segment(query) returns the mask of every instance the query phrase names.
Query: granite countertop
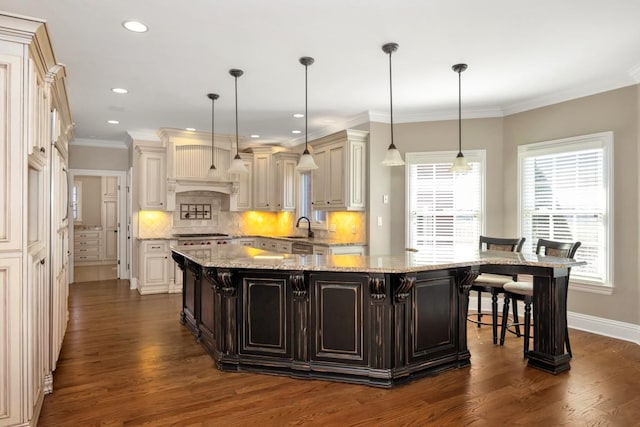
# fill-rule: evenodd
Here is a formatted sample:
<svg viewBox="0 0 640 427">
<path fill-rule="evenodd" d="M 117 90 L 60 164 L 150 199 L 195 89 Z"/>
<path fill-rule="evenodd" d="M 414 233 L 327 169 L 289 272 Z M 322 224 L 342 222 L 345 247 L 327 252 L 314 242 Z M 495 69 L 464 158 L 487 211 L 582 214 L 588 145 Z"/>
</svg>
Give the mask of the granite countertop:
<svg viewBox="0 0 640 427">
<path fill-rule="evenodd" d="M 303 236 L 294 236 L 290 235 L 284 236 L 249 235 L 235 237 L 239 238 L 264 238 L 273 239 L 291 242 L 298 242 L 317 245 L 324 246 L 367 246 L 366 242 L 342 240 L 315 237 L 311 238 Z"/>
<path fill-rule="evenodd" d="M 380 273 L 404 273 L 488 264 L 494 264 L 562 268 L 586 264 L 581 262 L 564 258 L 498 251 L 486 251 L 472 255 L 456 256 L 445 262 L 433 262 L 420 257 L 419 253 L 407 253 L 391 256 L 328 255 L 330 256 L 283 254 L 247 247 L 230 245 L 194 249 L 190 246 L 182 246 L 172 247 L 171 250 L 205 267 L 262 269 L 279 270 L 331 271 Z"/>
<path fill-rule="evenodd" d="M 264 238 L 280 240 L 290 242 L 299 242 L 303 243 L 329 247 L 348 246 L 367 246 L 366 242 L 349 241 L 314 237 L 315 238 L 310 238 L 302 236 L 277 236 L 255 235 L 229 235 L 228 237 L 233 239 L 242 238 Z M 172 235 L 170 236 L 144 237 L 137 237 L 136 239 L 140 241 L 151 240 L 175 240 L 180 237 L 176 235 Z"/>
</svg>

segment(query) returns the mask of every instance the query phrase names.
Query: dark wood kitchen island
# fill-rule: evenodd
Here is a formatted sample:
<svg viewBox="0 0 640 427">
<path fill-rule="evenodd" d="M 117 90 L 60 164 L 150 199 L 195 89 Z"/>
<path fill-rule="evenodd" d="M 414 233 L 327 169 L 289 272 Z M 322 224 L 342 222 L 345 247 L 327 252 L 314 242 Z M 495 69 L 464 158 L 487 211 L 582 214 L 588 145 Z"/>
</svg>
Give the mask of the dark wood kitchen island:
<svg viewBox="0 0 640 427">
<path fill-rule="evenodd" d="M 470 286 L 482 268 L 520 268 L 547 284 L 547 291 L 537 293 L 558 310 L 544 310 L 545 318 L 537 321 L 550 329 L 536 336 L 533 353 L 538 353 L 539 363 L 529 364 L 556 374 L 569 368 L 569 355 L 564 353 L 564 339 L 567 275 L 568 267 L 577 263 L 558 258 L 506 253 L 484 253 L 474 257 L 436 264 L 420 261 L 416 254 L 409 253 L 398 256 L 330 256 L 277 254 L 252 248 L 230 245 L 199 249 L 172 247 L 172 256 L 183 271 L 183 306 L 181 320 L 210 354 L 220 370 L 245 371 L 286 375 L 298 378 L 316 378 L 386 387 L 419 377 L 469 365 L 466 319 Z"/>
</svg>

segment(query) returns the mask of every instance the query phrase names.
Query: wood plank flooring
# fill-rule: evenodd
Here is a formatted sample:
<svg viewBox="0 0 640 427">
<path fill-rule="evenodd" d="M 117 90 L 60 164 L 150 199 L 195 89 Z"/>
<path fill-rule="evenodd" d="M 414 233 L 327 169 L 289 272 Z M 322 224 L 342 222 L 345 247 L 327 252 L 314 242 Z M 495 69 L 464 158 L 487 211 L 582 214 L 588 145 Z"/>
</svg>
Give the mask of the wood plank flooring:
<svg viewBox="0 0 640 427">
<path fill-rule="evenodd" d="M 640 345 L 571 330 L 573 357 L 571 371 L 555 376 L 527 367 L 522 355 L 522 341 L 509 333 L 505 347 L 493 346 L 490 327 L 477 328 L 468 323 L 472 367 L 443 373 L 388 390 L 316 380 L 297 380 L 284 377 L 243 373 L 223 373 L 215 368 L 212 360 L 178 320 L 182 295 L 149 295 L 142 297 L 130 290 L 128 281 L 112 280 L 70 285 L 70 320 L 54 379 L 54 392 L 46 397 L 38 426 L 282 426 L 286 425 L 357 426 L 475 426 L 514 425 L 627 426 L 640 425 Z"/>
</svg>

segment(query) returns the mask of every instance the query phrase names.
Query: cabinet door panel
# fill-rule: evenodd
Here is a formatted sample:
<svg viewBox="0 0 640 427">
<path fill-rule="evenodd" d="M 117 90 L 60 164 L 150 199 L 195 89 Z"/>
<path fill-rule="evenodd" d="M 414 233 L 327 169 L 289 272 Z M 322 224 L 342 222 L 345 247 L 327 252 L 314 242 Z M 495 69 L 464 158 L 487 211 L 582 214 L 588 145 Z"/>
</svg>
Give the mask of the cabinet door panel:
<svg viewBox="0 0 640 427">
<path fill-rule="evenodd" d="M 0 250 L 19 250 L 22 244 L 21 239 L 22 208 L 21 203 L 23 183 L 21 170 L 15 166 L 21 165 L 21 134 L 20 93 L 22 69 L 20 57 L 11 55 L 0 55 L 0 135 L 4 135 L 0 140 Z"/>
<path fill-rule="evenodd" d="M 329 192 L 327 201 L 328 201 L 330 205 L 343 205 L 345 200 L 344 194 L 345 190 L 345 172 L 346 166 L 345 162 L 346 158 L 344 145 L 340 145 L 336 146 L 332 146 L 329 150 L 329 161 L 328 190 Z"/>
<path fill-rule="evenodd" d="M 242 283 L 242 318 L 243 327 L 241 352 L 245 354 L 270 355 L 286 356 L 290 355 L 290 299 L 288 289 L 288 279 L 284 277 L 269 278 L 251 275 L 243 278 Z"/>
<path fill-rule="evenodd" d="M 457 308 L 455 304 L 455 281 L 451 277 L 431 279 L 417 279 L 412 295 L 412 309 L 410 313 L 412 326 L 409 330 L 410 335 L 410 351 L 409 358 L 410 362 L 417 362 L 423 359 L 431 359 L 437 356 L 456 352 L 455 340 Z M 438 304 L 433 304 L 433 301 L 438 301 Z"/>
<path fill-rule="evenodd" d="M 102 212 L 103 216 L 104 236 L 104 245 L 103 256 L 105 260 L 117 260 L 117 244 L 118 218 L 117 201 L 113 200 L 103 200 L 103 208 Z"/>
<path fill-rule="evenodd" d="M 269 185 L 270 181 L 270 173 L 271 159 L 269 155 L 254 156 L 254 171 L 255 175 L 254 180 L 254 209 L 268 209 L 270 205 L 271 190 Z"/>
<path fill-rule="evenodd" d="M 312 331 L 316 331 L 316 335 L 312 341 L 312 360 L 325 361 L 350 361 L 358 365 L 367 365 L 368 353 L 366 344 L 368 335 L 367 327 L 368 321 L 365 311 L 364 301 L 368 280 L 366 275 L 334 275 L 326 274 L 310 274 L 310 283 L 311 289 L 314 294 L 311 299 L 314 303 L 312 309 Z"/>
</svg>

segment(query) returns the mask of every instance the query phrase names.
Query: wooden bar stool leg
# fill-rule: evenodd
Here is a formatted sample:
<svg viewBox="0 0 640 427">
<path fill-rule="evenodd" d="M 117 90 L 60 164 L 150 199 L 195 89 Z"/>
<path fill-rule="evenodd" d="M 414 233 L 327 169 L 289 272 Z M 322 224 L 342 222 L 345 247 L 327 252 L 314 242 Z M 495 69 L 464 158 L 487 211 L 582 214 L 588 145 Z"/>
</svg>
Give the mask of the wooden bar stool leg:
<svg viewBox="0 0 640 427">
<path fill-rule="evenodd" d="M 481 296 L 482 292 L 480 291 L 476 291 L 478 292 L 477 307 L 477 328 L 480 328 L 481 326 L 481 320 L 482 316 L 481 309 Z"/>
<path fill-rule="evenodd" d="M 491 293 L 492 295 L 492 323 L 493 341 L 493 345 L 497 344 L 498 312 L 498 306 L 497 301 L 498 293 L 497 289 L 493 288 Z"/>
<path fill-rule="evenodd" d="M 519 319 L 518 308 L 517 300 L 514 299 L 513 304 L 513 314 L 515 327 L 516 335 L 517 337 L 521 337 L 520 323 Z"/>
<path fill-rule="evenodd" d="M 500 345 L 504 345 L 506 331 L 507 329 L 507 322 L 509 311 L 509 296 L 505 292 L 504 296 L 503 311 L 501 326 Z"/>
</svg>

